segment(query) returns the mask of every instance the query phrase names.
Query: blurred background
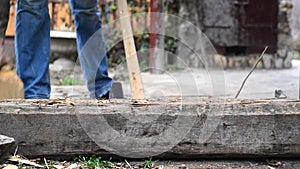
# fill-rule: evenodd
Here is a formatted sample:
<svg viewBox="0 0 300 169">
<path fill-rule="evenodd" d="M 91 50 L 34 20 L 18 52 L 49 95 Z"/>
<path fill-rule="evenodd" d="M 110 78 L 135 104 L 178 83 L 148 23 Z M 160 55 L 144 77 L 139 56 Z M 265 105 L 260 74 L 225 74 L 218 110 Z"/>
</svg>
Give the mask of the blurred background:
<svg viewBox="0 0 300 169">
<path fill-rule="evenodd" d="M 185 50 L 186 47 L 176 38 L 168 36 L 163 36 L 149 33 L 149 29 L 153 30 L 158 29 L 173 29 L 176 27 L 175 33 L 180 37 L 185 37 L 193 35 L 196 31 L 192 27 L 196 26 L 207 36 L 216 50 L 217 54 L 212 56 L 214 61 L 221 65 L 226 70 L 246 70 L 252 67 L 259 56 L 265 47 L 269 47 L 262 61 L 258 64 L 257 69 L 267 70 L 288 69 L 293 69 L 293 60 L 300 59 L 300 0 L 254 0 L 128 0 L 130 13 L 132 14 L 131 19 L 133 30 L 140 33 L 134 35 L 137 50 L 141 69 L 143 72 L 158 73 L 148 68 L 156 67 L 161 69 L 175 71 L 185 69 L 179 60 L 184 60 L 186 65 L 190 68 L 199 68 L 203 67 L 201 59 L 192 52 Z M 49 12 L 51 19 L 51 54 L 50 58 L 51 82 L 55 85 L 81 85 L 84 83 L 79 79 L 75 79 L 72 76 L 77 59 L 76 42 L 76 35 L 74 31 L 74 23 L 68 3 L 68 0 L 49 0 Z M 116 0 L 99 0 L 99 6 L 104 33 L 107 38 L 106 41 L 107 45 L 114 43 L 112 47 L 108 48 L 108 55 L 111 74 L 115 75 L 119 64 L 125 63 L 125 56 L 123 42 L 119 40 L 121 36 L 120 26 L 118 22 L 119 16 Z M 11 5 L 9 25 L 6 34 L 8 39 L 6 41 L 6 48 L 12 58 L 15 59 L 14 48 L 14 27 L 16 7 L 16 0 L 12 0 Z M 176 16 L 180 19 L 190 21 L 193 25 L 182 22 L 172 23 L 172 20 L 167 17 L 162 18 L 140 15 L 144 17 L 136 17 L 133 15 L 142 12 L 157 12 Z M 162 59 L 158 59 L 154 56 L 156 53 L 146 49 L 157 47 L 172 54 Z M 116 80 L 124 80 L 126 75 L 116 75 Z M 122 69 L 120 72 L 127 72 Z"/>
<path fill-rule="evenodd" d="M 300 14 L 300 2 L 296 0 L 238 0 L 234 1 L 230 0 L 166 0 L 162 1 L 156 0 L 127 0 L 132 14 L 143 12 L 158 12 L 175 15 L 190 21 L 202 30 L 209 38 L 220 55 L 224 55 L 223 64 L 225 68 L 231 68 L 248 67 L 252 65 L 258 53 L 261 53 L 265 46 L 269 46 L 267 53 L 273 55 L 266 57 L 264 64 L 258 66 L 262 68 L 291 68 L 291 58 L 299 58 L 300 44 L 300 26 L 299 22 Z M 73 60 L 77 57 L 74 40 L 75 34 L 66 34 L 74 31 L 74 24 L 70 9 L 68 4 L 68 0 L 49 0 L 49 13 L 51 18 L 52 44 L 51 63 L 62 56 Z M 113 22 L 119 18 L 118 9 L 115 0 L 99 0 L 99 8 L 101 12 L 101 19 L 104 25 Z M 10 22 L 6 34 L 11 40 L 7 42 L 12 57 L 14 53 L 12 46 L 14 34 L 14 23 L 16 4 L 16 0 L 11 0 Z M 136 44 L 138 52 L 142 48 L 149 48 L 151 39 L 156 37 L 146 33 L 135 36 Z M 109 52 L 110 64 L 120 61 L 120 56 L 123 49 L 122 42 Z M 176 44 L 176 39 L 166 37 L 164 48 L 169 51 L 178 53 L 180 45 Z M 69 39 L 68 44 L 65 49 L 60 49 L 56 46 L 55 39 Z M 143 24 L 150 25 L 158 21 L 145 17 Z M 190 34 L 183 24 L 182 29 L 177 31 L 182 34 Z M 164 65 L 171 65 L 176 64 L 176 60 L 168 59 Z M 137 22 L 131 22 L 134 29 L 139 26 Z M 149 59 L 143 59 L 144 64 L 149 64 Z M 144 27 L 149 28 L 150 26 Z"/>
</svg>

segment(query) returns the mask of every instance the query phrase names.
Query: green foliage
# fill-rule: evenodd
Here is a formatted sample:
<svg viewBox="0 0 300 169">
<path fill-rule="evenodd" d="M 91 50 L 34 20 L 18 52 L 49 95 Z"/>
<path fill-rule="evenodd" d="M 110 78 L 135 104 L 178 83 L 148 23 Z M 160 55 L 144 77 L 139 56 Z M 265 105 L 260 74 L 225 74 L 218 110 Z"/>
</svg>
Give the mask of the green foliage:
<svg viewBox="0 0 300 169">
<path fill-rule="evenodd" d="M 164 9 L 165 13 L 177 15 L 179 12 L 180 6 L 183 0 L 165 0 L 164 3 Z"/>
<path fill-rule="evenodd" d="M 296 59 L 300 60 L 300 52 L 296 51 L 292 51 L 292 59 Z"/>
<path fill-rule="evenodd" d="M 124 43 L 119 41 L 123 39 L 122 38 L 122 32 L 118 29 L 112 29 L 109 33 L 108 37 L 105 42 L 107 47 L 108 47 L 107 55 L 108 57 L 108 61 L 109 67 L 114 67 L 114 66 L 124 62 L 126 60 L 125 55 L 123 44 Z M 118 44 L 115 44 L 116 43 Z"/>
<path fill-rule="evenodd" d="M 99 157 L 93 156 L 88 158 L 88 157 L 81 156 L 77 159 L 74 160 L 76 160 L 83 163 L 88 167 L 92 169 L 105 168 L 110 168 L 115 167 L 115 164 L 111 162 L 111 160 L 110 158 L 107 162 L 107 160 L 102 160 L 101 157 Z"/>
<path fill-rule="evenodd" d="M 106 43 L 108 47 L 113 47 L 111 48 L 110 48 L 107 54 L 108 56 L 108 61 L 109 67 L 113 67 L 122 63 L 125 63 L 126 61 L 125 53 L 124 48 L 123 41 L 117 42 L 120 41 L 121 33 L 119 30 L 115 29 L 110 33 L 109 37 L 112 37 L 108 39 L 106 39 Z M 136 46 L 136 50 L 140 52 L 143 52 L 148 50 L 150 45 L 149 40 L 149 34 L 147 33 L 139 33 L 141 34 L 136 34 L 134 37 L 135 44 Z M 113 43 L 119 42 L 116 44 Z"/>
<path fill-rule="evenodd" d="M 142 61 L 139 63 L 140 69 L 142 72 L 145 72 L 149 70 L 149 65 L 146 61 Z"/>
<path fill-rule="evenodd" d="M 153 168 L 155 165 L 155 161 L 152 161 L 152 157 L 151 157 L 143 163 L 143 167 L 146 168 Z"/>
<path fill-rule="evenodd" d="M 112 3 L 110 7 L 111 11 L 113 11 L 117 10 L 117 4 L 116 3 Z"/>
<path fill-rule="evenodd" d="M 149 33 L 143 33 L 145 32 L 141 33 L 140 32 L 139 36 L 135 36 L 135 42 L 137 43 L 136 47 L 137 45 L 137 51 L 144 51 L 148 49 L 149 49 L 150 45 L 149 40 Z"/>
<path fill-rule="evenodd" d="M 179 69 L 177 65 L 175 64 L 167 64 L 165 67 L 166 70 L 171 71 L 178 71 Z"/>
<path fill-rule="evenodd" d="M 278 168 L 283 164 L 279 161 L 275 160 L 271 159 L 273 160 L 266 160 L 266 161 L 269 166 L 276 167 L 277 168 L 278 166 Z"/>
<path fill-rule="evenodd" d="M 47 160 L 47 166 L 45 163 L 41 164 L 45 167 L 43 168 L 51 169 L 55 169 L 54 164 L 55 166 L 55 162 L 50 160 Z"/>
<path fill-rule="evenodd" d="M 165 36 L 165 50 L 170 52 L 175 53 L 177 48 L 176 43 L 177 45 L 177 40 L 174 38 L 169 36 Z"/>
<path fill-rule="evenodd" d="M 61 85 L 67 86 L 70 85 L 82 85 L 83 83 L 81 80 L 72 78 L 73 77 L 66 77 L 63 79 L 61 79 L 60 84 Z"/>
<path fill-rule="evenodd" d="M 118 29 L 112 29 L 108 36 L 107 35 L 106 43 L 109 48 L 108 51 L 108 59 L 109 67 L 114 67 L 122 63 L 126 62 L 125 54 L 124 49 L 123 42 L 120 42 L 122 38 L 122 32 Z M 144 22 L 148 19 L 143 17 L 139 18 L 137 14 L 136 20 L 138 25 L 134 28 L 140 32 L 134 35 L 134 39 L 137 52 L 147 52 L 150 47 L 150 34 L 148 28 L 144 28 Z M 146 0 L 128 0 L 128 5 L 130 9 L 131 14 L 142 12 L 147 12 L 150 7 L 150 2 Z M 177 15 L 179 12 L 180 6 L 183 0 L 164 0 L 163 3 L 164 13 L 172 14 Z M 176 53 L 177 47 L 177 42 L 178 40 L 172 37 L 166 36 L 164 38 L 165 44 L 164 46 L 165 50 L 174 54 Z M 113 14 L 117 9 L 116 1 L 107 1 L 106 5 L 110 6 L 110 14 Z M 149 56 L 147 59 L 147 54 L 145 54 L 138 60 L 144 63 L 141 65 L 148 67 L 149 61 Z M 173 69 L 177 69 L 173 65 L 168 68 Z M 117 44 L 114 43 L 118 42 Z"/>
</svg>

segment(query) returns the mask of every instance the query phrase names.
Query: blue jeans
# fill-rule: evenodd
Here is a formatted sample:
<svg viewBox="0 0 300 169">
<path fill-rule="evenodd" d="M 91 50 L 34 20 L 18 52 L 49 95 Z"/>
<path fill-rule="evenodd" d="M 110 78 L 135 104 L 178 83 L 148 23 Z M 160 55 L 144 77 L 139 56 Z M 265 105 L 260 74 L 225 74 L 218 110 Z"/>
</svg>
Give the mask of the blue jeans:
<svg viewBox="0 0 300 169">
<path fill-rule="evenodd" d="M 50 41 L 50 21 L 48 9 L 48 0 L 18 0 L 16 20 L 16 27 L 15 40 L 17 73 L 23 82 L 24 86 L 25 98 L 32 99 L 48 99 L 50 96 L 51 87 L 50 89 L 49 67 Z M 107 72 L 108 66 L 104 40 L 101 29 L 100 13 L 97 7 L 97 0 L 70 0 L 70 5 L 74 17 L 77 36 L 77 43 L 78 53 L 85 82 L 88 88 L 90 97 L 97 98 L 107 93 L 110 89 L 112 81 Z"/>
</svg>

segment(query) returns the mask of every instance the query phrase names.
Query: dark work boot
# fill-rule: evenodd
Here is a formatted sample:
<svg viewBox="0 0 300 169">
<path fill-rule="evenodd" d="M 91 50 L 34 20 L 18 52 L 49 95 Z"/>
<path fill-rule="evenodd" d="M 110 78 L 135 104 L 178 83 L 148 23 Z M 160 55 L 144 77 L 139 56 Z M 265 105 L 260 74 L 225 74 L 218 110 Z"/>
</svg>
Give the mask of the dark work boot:
<svg viewBox="0 0 300 169">
<path fill-rule="evenodd" d="M 96 99 L 101 100 L 108 100 L 110 97 L 110 93 L 108 92 L 106 93 L 100 97 Z"/>
</svg>

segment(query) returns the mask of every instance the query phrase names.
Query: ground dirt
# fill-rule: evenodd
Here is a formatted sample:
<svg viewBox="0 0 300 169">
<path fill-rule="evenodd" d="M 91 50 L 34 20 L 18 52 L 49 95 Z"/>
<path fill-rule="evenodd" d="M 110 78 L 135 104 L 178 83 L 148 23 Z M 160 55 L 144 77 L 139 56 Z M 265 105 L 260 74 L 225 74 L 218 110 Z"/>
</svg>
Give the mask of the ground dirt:
<svg viewBox="0 0 300 169">
<path fill-rule="evenodd" d="M 182 161 L 168 161 L 152 160 L 154 165 L 151 169 L 296 169 L 300 168 L 300 160 L 294 159 L 295 160 L 280 159 L 274 160 L 260 159 L 259 162 L 256 158 L 256 160 L 204 160 Z M 32 162 L 42 165 L 45 168 L 61 169 L 65 168 L 70 169 L 87 169 L 93 167 L 87 167 L 87 165 L 81 162 L 67 161 L 55 161 L 47 160 L 47 166 L 44 160 L 38 159 L 33 159 Z M 145 161 L 129 161 L 124 160 L 122 161 L 111 161 L 114 163 L 115 167 L 109 167 L 107 168 L 120 169 L 137 169 L 144 168 Z M 9 165 L 17 166 L 19 168 L 40 168 L 29 165 L 23 164 L 7 161 L 0 164 L 0 168 L 4 168 Z"/>
</svg>

